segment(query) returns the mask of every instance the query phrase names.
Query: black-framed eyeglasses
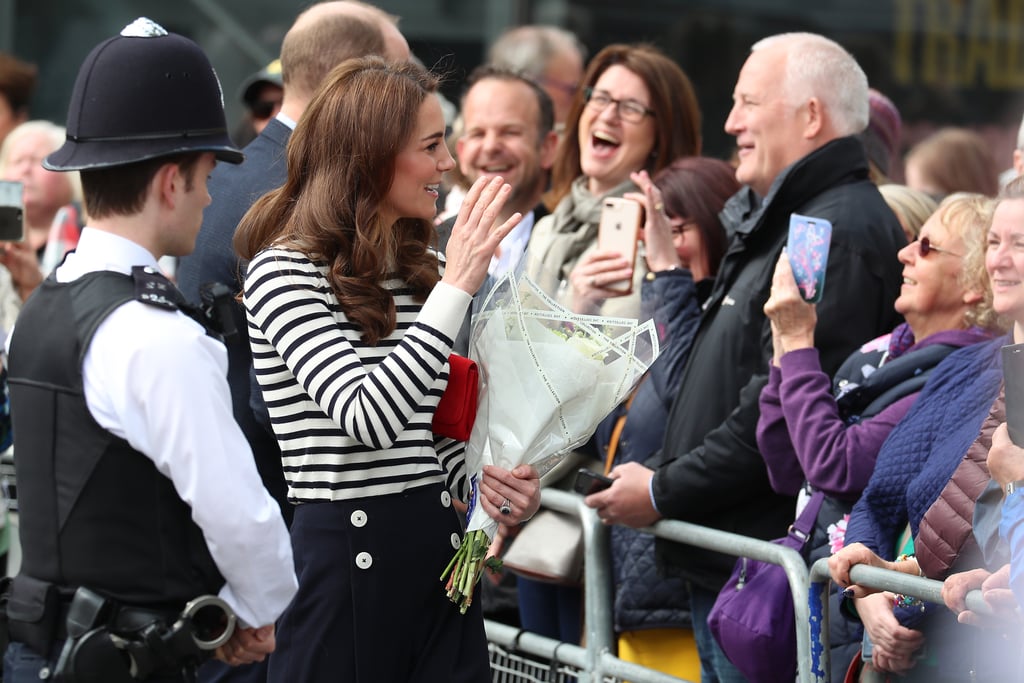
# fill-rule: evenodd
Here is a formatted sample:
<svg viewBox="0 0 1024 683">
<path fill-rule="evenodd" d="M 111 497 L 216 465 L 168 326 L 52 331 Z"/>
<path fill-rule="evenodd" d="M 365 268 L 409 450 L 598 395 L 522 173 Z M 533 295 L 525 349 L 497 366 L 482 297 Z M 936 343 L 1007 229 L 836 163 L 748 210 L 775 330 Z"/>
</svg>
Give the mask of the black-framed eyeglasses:
<svg viewBox="0 0 1024 683">
<path fill-rule="evenodd" d="M 959 258 L 963 258 L 963 256 L 946 249 L 935 246 L 928 237 L 921 237 L 917 240 L 918 244 L 919 253 L 922 258 L 927 258 L 930 253 L 935 252 L 948 254 Z"/>
<path fill-rule="evenodd" d="M 613 98 L 604 91 L 597 91 L 589 87 L 584 90 L 587 105 L 597 112 L 602 112 L 611 104 L 615 103 L 617 116 L 624 121 L 632 123 L 641 123 L 645 116 L 654 116 L 655 112 L 638 101 L 631 99 L 620 100 Z"/>
</svg>

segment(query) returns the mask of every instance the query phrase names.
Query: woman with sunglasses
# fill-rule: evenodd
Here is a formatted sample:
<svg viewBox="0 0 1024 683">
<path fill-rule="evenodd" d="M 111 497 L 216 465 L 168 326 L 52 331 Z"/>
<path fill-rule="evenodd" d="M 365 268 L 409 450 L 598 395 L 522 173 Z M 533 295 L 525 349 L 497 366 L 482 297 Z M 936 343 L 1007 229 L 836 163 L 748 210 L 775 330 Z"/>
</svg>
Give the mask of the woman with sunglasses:
<svg viewBox="0 0 1024 683">
<path fill-rule="evenodd" d="M 1024 185 L 1019 182 L 1011 185 L 990 214 L 985 245 L 966 244 L 966 260 L 985 262 L 993 311 L 1014 324 L 1014 333 L 953 352 L 936 368 L 918 401 L 891 433 L 879 453 L 873 474 L 850 516 L 845 546 L 828 560 L 832 579 L 845 590 L 844 611 L 858 615 L 874 649 L 863 665 L 904 681 L 952 682 L 959 681 L 993 682 L 1019 679 L 1019 633 L 1009 636 L 961 625 L 954 614 L 941 606 L 850 584 L 850 568 L 857 564 L 868 564 L 943 581 L 949 574 L 982 565 L 980 547 L 991 547 L 974 523 L 977 500 L 988 480 L 985 461 L 996 425 L 1006 419 L 1000 388 L 1002 377 L 1000 352 L 1003 345 L 1023 341 L 1024 309 L 1020 304 L 1021 271 L 1015 263 Z M 929 258 L 954 258 L 953 254 L 936 250 L 937 238 L 929 246 Z"/>
<path fill-rule="evenodd" d="M 678 158 L 700 154 L 700 114 L 695 91 L 685 73 L 668 57 L 652 46 L 615 44 L 602 49 L 589 63 L 583 81 L 583 87 L 576 95 L 552 172 L 552 198 L 557 204 L 552 214 L 541 219 L 534 228 L 528 250 L 527 272 L 551 293 L 568 284 L 570 275 L 583 255 L 595 249 L 603 199 L 638 190 L 629 175 L 642 169 L 654 174 Z M 640 256 L 632 263 L 618 254 L 605 254 L 602 259 L 592 262 L 584 277 L 574 282 L 567 303 L 572 304 L 572 298 L 604 299 L 615 294 L 605 287 L 626 280 L 633 280 L 632 295 L 611 298 L 601 310 L 602 314 L 638 317 L 640 284 L 647 271 Z"/>
<path fill-rule="evenodd" d="M 915 402 L 931 371 L 955 349 L 989 340 L 998 328 L 983 258 L 990 202 L 979 195 L 958 194 L 946 199 L 922 227 L 918 239 L 900 250 L 898 256 L 904 266 L 902 291 L 893 306 L 906 320 L 891 333 L 868 343 L 848 358 L 832 380 L 822 371 L 814 345 L 815 307 L 801 300 L 785 254 L 779 259 L 765 311 L 772 324 L 773 360 L 768 383 L 761 396 L 757 439 L 773 488 L 779 493 L 799 496 L 799 512 L 815 490 L 825 495 L 808 545 L 810 562 L 829 555 L 831 550 L 842 546 L 846 517 L 868 483 L 883 442 Z M 833 619 L 833 680 L 841 680 L 860 639 L 859 626 L 848 627 L 842 619 Z"/>
</svg>

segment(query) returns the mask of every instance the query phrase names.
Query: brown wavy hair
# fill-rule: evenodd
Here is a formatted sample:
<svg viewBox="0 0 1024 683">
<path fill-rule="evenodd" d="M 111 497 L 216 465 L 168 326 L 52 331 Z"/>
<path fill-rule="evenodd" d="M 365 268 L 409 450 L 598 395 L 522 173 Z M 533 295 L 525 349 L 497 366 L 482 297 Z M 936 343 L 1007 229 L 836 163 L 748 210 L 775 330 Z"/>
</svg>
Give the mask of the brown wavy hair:
<svg viewBox="0 0 1024 683">
<path fill-rule="evenodd" d="M 573 181 L 582 174 L 578 133 L 580 120 L 586 104 L 585 90 L 594 86 L 602 74 L 613 65 L 621 65 L 641 78 L 649 91 L 651 100 L 648 108 L 654 111 L 655 133 L 654 149 L 646 169 L 653 174 L 680 157 L 700 155 L 701 149 L 701 113 L 696 95 L 689 78 L 677 64 L 654 46 L 646 44 L 613 44 L 602 49 L 589 63 L 567 118 L 566 127 L 552 171 L 552 199 L 557 203 L 567 194 Z"/>
<path fill-rule="evenodd" d="M 939 195 L 938 199 L 955 192 L 971 192 L 993 197 L 999 192 L 998 169 L 988 143 L 980 134 L 970 129 L 947 127 L 938 130 L 919 142 L 907 153 L 905 165 L 917 163 L 925 181 L 931 183 Z"/>
<path fill-rule="evenodd" d="M 661 190 L 666 212 L 671 216 L 692 220 L 697 224 L 708 261 L 711 276 L 716 275 L 721 261 L 726 253 L 728 242 L 726 232 L 719 218 L 719 214 L 729 198 L 739 191 L 740 185 L 736 179 L 734 169 L 727 163 L 718 159 L 695 156 L 678 159 L 657 173 L 652 179 L 655 185 Z"/>
<path fill-rule="evenodd" d="M 397 157 L 414 134 L 422 103 L 437 91 L 438 78 L 412 63 L 387 63 L 378 56 L 349 60 L 334 68 L 311 100 L 288 143 L 286 154 L 288 177 L 284 185 L 260 198 L 242 219 L 234 237 L 234 248 L 245 261 L 271 245 L 300 251 L 314 261 L 327 263 L 327 279 L 346 316 L 362 330 L 362 339 L 373 346 L 396 329 L 395 299 L 381 281 L 398 277 L 417 300 L 423 302 L 439 279 L 437 255 L 427 248 L 435 230 L 429 221 L 405 217 L 388 224 L 379 212 L 393 181 Z"/>
</svg>

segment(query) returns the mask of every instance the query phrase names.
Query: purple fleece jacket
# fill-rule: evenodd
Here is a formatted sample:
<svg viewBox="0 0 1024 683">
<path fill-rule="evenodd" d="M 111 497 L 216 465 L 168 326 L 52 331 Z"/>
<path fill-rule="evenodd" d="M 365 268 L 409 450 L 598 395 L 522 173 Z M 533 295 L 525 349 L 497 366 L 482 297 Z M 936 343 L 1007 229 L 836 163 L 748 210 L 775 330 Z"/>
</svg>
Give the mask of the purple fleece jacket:
<svg viewBox="0 0 1024 683">
<path fill-rule="evenodd" d="M 766 464 L 771 485 L 779 494 L 796 495 L 807 480 L 815 489 L 842 499 L 856 500 L 866 486 L 874 468 L 879 449 L 895 425 L 902 419 L 918 396 L 916 392 L 898 400 L 871 418 L 848 425 L 840 416 L 833 394 L 832 380 L 821 370 L 817 348 L 794 350 L 782 356 L 779 367 L 771 365 L 768 383 L 759 396 L 760 414 L 757 430 L 757 444 Z M 913 345 L 907 352 L 937 343 L 961 347 L 990 339 L 992 334 L 973 329 L 940 331 Z"/>
</svg>

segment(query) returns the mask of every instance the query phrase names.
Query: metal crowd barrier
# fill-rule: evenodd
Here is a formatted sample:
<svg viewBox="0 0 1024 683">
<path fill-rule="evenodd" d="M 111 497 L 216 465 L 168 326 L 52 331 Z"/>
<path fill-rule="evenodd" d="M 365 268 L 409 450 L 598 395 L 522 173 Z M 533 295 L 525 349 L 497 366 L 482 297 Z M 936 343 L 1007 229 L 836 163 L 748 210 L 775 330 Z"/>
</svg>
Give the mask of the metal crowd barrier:
<svg viewBox="0 0 1024 683">
<path fill-rule="evenodd" d="M 664 539 L 712 550 L 736 557 L 746 557 L 778 565 L 784 569 L 791 589 L 795 613 L 797 654 L 797 681 L 804 683 L 811 680 L 809 666 L 811 646 L 809 629 L 801 628 L 809 619 L 808 594 L 808 569 L 802 556 L 796 550 L 770 542 L 689 523 L 672 520 L 663 520 L 644 530 Z"/>
<path fill-rule="evenodd" d="M 583 505 L 581 496 L 556 489 L 545 489 L 542 493 L 542 506 L 580 517 L 583 527 L 585 550 L 584 571 L 585 629 L 585 647 L 561 642 L 490 621 L 486 625 L 494 673 L 493 681 L 506 683 L 577 680 L 583 682 L 677 683 L 682 680 L 664 673 L 624 661 L 612 654 L 616 650 L 612 622 L 612 604 L 608 530 L 599 520 L 595 511 Z M 798 551 L 769 542 L 680 521 L 664 520 L 641 531 L 672 541 L 709 549 L 738 557 L 743 556 L 774 563 L 783 567 L 792 588 L 797 627 L 797 647 L 800 682 L 810 681 L 810 638 L 808 629 L 799 627 L 808 622 L 807 566 Z M 506 671 L 510 660 L 527 671 Z M 529 660 L 524 654 L 538 659 Z"/>
<path fill-rule="evenodd" d="M 612 603 L 608 532 L 593 510 L 583 505 L 581 496 L 556 489 L 545 489 L 542 493 L 542 506 L 580 517 L 583 527 L 585 550 L 585 646 L 565 643 L 488 620 L 485 624 L 489 643 L 494 683 L 567 683 L 574 680 L 583 683 L 678 683 L 683 680 L 664 673 L 624 661 L 615 656 L 615 638 L 612 627 Z M 809 571 L 800 553 L 778 544 L 675 520 L 664 520 L 641 530 L 667 540 L 712 550 L 736 557 L 747 557 L 779 565 L 785 570 L 792 591 L 796 625 L 798 683 L 830 683 L 830 647 L 828 637 L 828 593 L 830 581 L 827 558 L 817 561 Z M 892 571 L 862 565 L 851 568 L 851 577 L 857 584 L 900 593 L 942 605 L 942 582 Z M 978 590 L 967 595 L 967 607 L 980 614 L 992 614 Z"/>
<path fill-rule="evenodd" d="M 808 594 L 809 604 L 809 638 L 812 645 L 810 664 L 812 680 L 818 683 L 830 683 L 829 605 L 828 596 L 831 582 L 828 566 L 828 558 L 822 558 L 814 563 L 810 570 Z M 851 568 L 850 579 L 859 585 L 899 593 L 939 605 L 943 605 L 942 590 L 943 582 L 931 579 L 865 565 L 856 565 Z M 984 600 L 980 591 L 972 589 L 965 598 L 968 609 L 983 615 L 991 615 L 992 611 Z"/>
<path fill-rule="evenodd" d="M 579 517 L 582 524 L 585 550 L 584 594 L 585 606 L 585 646 L 558 641 L 489 620 L 485 624 L 490 651 L 493 683 L 529 683 L 578 681 L 582 683 L 687 683 L 682 679 L 620 659 L 615 656 L 615 638 L 612 626 L 612 586 L 608 529 L 600 522 L 595 511 L 583 505 L 581 495 L 555 489 L 543 489 L 542 506 Z"/>
</svg>

